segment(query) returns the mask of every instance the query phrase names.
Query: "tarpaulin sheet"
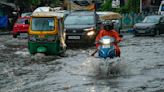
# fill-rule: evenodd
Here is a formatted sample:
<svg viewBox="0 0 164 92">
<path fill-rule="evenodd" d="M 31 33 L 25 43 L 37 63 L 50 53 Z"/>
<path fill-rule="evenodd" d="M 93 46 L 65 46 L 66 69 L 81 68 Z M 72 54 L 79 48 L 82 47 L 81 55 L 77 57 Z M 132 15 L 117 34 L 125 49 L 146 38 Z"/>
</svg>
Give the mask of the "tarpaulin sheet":
<svg viewBox="0 0 164 92">
<path fill-rule="evenodd" d="M 0 16 L 0 28 L 7 27 L 8 25 L 8 17 L 6 16 Z"/>
</svg>

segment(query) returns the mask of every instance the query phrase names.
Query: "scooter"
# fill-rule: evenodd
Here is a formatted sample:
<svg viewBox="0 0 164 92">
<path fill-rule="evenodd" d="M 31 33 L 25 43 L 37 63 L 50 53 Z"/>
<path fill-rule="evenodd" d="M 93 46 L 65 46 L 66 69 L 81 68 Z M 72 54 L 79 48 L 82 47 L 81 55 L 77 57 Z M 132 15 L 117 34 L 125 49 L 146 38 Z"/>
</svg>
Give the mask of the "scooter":
<svg viewBox="0 0 164 92">
<path fill-rule="evenodd" d="M 112 44 L 116 41 L 115 40 L 113 37 L 107 36 L 105 36 L 101 38 L 98 42 L 100 45 L 98 48 L 98 56 L 105 59 L 110 58 L 111 59 L 115 57 L 116 57 L 116 53 L 115 49 L 116 49 L 114 45 Z"/>
<path fill-rule="evenodd" d="M 115 48 L 116 49 L 113 43 L 115 42 L 115 39 L 113 37 L 107 36 L 105 36 L 101 38 L 98 42 L 100 45 L 98 48 L 98 57 L 105 59 L 102 61 L 105 61 L 103 66 L 101 67 L 105 67 L 105 69 L 103 68 L 102 70 L 106 70 L 107 72 L 107 76 L 110 74 L 112 74 L 116 72 L 116 70 L 114 71 L 113 69 L 118 66 L 116 65 L 120 62 L 120 58 L 115 58 L 117 57 L 116 54 Z"/>
</svg>

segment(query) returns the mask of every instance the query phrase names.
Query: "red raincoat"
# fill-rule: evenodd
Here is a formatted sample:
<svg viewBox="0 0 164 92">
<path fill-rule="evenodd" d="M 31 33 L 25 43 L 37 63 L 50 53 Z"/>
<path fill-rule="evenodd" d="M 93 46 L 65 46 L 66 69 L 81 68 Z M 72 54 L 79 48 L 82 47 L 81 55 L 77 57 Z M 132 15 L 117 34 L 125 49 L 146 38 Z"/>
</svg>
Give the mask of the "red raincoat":
<svg viewBox="0 0 164 92">
<path fill-rule="evenodd" d="M 120 56 L 120 52 L 121 54 L 119 46 L 116 44 L 121 41 L 122 41 L 122 39 L 119 35 L 118 32 L 113 29 L 113 30 L 108 31 L 104 30 L 100 30 L 100 31 L 96 38 L 96 41 L 98 41 L 102 38 L 101 37 L 105 36 L 109 36 L 115 38 L 116 39 L 116 43 L 114 43 L 114 45 L 116 48 L 116 55 L 119 56 Z M 97 43 L 96 46 L 97 50 L 100 44 Z"/>
</svg>

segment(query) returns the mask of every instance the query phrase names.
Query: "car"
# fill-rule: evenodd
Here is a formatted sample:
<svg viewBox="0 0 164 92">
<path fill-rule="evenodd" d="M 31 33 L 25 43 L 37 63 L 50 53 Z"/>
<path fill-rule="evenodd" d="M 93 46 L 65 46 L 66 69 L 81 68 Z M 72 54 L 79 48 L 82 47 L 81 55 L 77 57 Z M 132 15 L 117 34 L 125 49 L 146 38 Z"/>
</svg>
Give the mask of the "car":
<svg viewBox="0 0 164 92">
<path fill-rule="evenodd" d="M 15 23 L 14 24 L 12 33 L 13 37 L 13 38 L 17 38 L 18 34 L 20 36 L 27 36 L 27 32 L 29 27 L 29 23 L 30 17 L 29 16 L 25 16 L 23 17 L 19 17 Z"/>
<path fill-rule="evenodd" d="M 135 36 L 144 35 L 149 35 L 153 36 L 163 34 L 164 32 L 164 16 L 160 15 L 148 15 L 150 16 L 146 16 L 143 20 L 142 22 L 134 24 L 133 28 L 133 32 Z"/>
<path fill-rule="evenodd" d="M 84 43 L 85 44 L 94 44 L 96 35 L 97 35 L 97 22 L 98 18 L 97 14 L 93 11 L 72 11 L 71 13 L 67 14 L 67 16 L 65 18 L 64 22 L 64 26 L 66 34 L 66 44 L 81 45 Z"/>
</svg>

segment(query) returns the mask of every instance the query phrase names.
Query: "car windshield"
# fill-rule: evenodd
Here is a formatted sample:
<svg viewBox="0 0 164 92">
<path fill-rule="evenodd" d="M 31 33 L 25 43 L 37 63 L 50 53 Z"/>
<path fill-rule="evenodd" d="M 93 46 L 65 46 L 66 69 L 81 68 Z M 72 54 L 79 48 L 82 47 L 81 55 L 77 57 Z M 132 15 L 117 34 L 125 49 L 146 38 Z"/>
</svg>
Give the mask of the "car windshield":
<svg viewBox="0 0 164 92">
<path fill-rule="evenodd" d="M 55 24 L 54 19 L 53 17 L 49 18 L 44 18 L 46 17 L 42 18 L 32 18 L 32 30 L 37 31 L 50 31 L 54 30 L 55 26 L 54 28 L 54 22 Z"/>
<path fill-rule="evenodd" d="M 164 11 L 164 5 L 161 6 L 161 11 Z"/>
<path fill-rule="evenodd" d="M 145 17 L 145 19 L 143 21 L 143 23 L 158 23 L 160 18 L 160 16 L 149 16 Z"/>
<path fill-rule="evenodd" d="M 93 25 L 95 23 L 94 16 L 86 15 L 88 16 L 79 16 L 76 15 L 72 16 L 67 16 L 64 22 L 65 25 Z"/>
<path fill-rule="evenodd" d="M 29 19 L 19 18 L 21 19 L 18 19 L 16 23 L 19 24 L 25 24 L 25 20 L 28 20 L 29 22 Z"/>
</svg>

